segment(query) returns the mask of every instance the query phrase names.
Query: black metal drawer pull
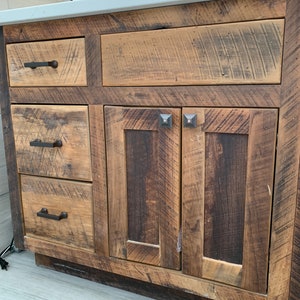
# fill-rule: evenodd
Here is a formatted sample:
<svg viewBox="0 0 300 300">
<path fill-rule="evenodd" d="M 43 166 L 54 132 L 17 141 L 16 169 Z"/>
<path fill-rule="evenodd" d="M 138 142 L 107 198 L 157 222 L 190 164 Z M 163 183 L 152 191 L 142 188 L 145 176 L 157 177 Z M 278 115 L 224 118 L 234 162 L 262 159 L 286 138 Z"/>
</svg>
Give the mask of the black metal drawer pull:
<svg viewBox="0 0 300 300">
<path fill-rule="evenodd" d="M 27 67 L 33 69 L 37 68 L 38 67 L 48 67 L 57 68 L 58 66 L 58 62 L 55 60 L 51 60 L 53 61 L 43 62 L 25 62 L 24 65 L 25 69 Z"/>
<path fill-rule="evenodd" d="M 55 140 L 57 141 L 50 143 L 52 142 L 44 142 L 39 139 L 34 139 L 36 140 L 30 141 L 30 146 L 35 147 L 47 147 L 49 148 L 62 147 L 62 141 L 60 140 Z"/>
<path fill-rule="evenodd" d="M 53 215 L 48 213 L 48 209 L 46 208 L 42 208 L 38 213 L 37 211 L 37 216 L 40 217 L 49 219 L 59 221 L 62 219 L 66 219 L 68 216 L 67 212 L 61 212 L 60 215 Z"/>
</svg>

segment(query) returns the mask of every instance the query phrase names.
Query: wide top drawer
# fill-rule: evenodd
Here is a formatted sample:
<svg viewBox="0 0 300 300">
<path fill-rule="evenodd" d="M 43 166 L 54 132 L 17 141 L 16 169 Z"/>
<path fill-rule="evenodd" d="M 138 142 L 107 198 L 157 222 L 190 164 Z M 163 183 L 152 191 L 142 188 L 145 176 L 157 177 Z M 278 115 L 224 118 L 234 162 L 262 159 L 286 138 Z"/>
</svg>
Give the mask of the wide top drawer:
<svg viewBox="0 0 300 300">
<path fill-rule="evenodd" d="M 266 20 L 224 24 L 176 28 L 122 33 L 107 34 L 101 35 L 101 45 L 103 86 L 154 86 L 205 85 L 252 84 L 279 84 L 281 79 L 281 69 L 283 45 L 284 25 L 284 19 Z"/>
<path fill-rule="evenodd" d="M 86 106 L 70 106 L 48 105 L 11 105 L 16 150 L 17 164 L 19 173 L 36 175 L 41 176 L 53 177 L 91 181 L 91 167 L 90 146 L 89 131 L 88 110 Z"/>
<path fill-rule="evenodd" d="M 85 49 L 85 45 L 84 38 L 72 39 L 36 42 L 12 44 L 7 45 L 7 53 L 8 69 L 10 86 L 83 86 L 87 85 L 86 72 Z"/>
</svg>

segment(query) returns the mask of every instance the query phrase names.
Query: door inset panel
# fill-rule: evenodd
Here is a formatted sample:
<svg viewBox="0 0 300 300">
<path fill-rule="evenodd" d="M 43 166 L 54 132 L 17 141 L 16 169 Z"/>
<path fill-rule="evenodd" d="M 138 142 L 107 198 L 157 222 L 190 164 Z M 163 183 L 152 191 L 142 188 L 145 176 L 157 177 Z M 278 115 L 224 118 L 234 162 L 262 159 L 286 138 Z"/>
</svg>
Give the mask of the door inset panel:
<svg viewBox="0 0 300 300">
<path fill-rule="evenodd" d="M 182 218 L 183 234 L 182 265 L 183 273 L 222 282 L 260 293 L 266 293 L 270 226 L 277 125 L 277 109 L 247 109 L 213 108 L 209 109 L 193 108 L 185 108 L 183 114 L 197 114 L 197 127 L 184 127 L 182 135 L 183 140 L 182 155 L 183 162 L 182 189 L 183 214 Z"/>
<path fill-rule="evenodd" d="M 157 140 L 157 132 L 138 130 L 125 130 L 126 150 L 127 172 L 127 185 L 128 207 L 128 236 L 129 240 L 156 245 L 159 245 L 159 222 L 158 213 L 159 209 L 158 200 L 159 199 L 158 190 L 154 188 L 148 188 L 157 186 L 158 182 L 156 175 L 158 171 L 157 147 L 155 143 Z"/>
<path fill-rule="evenodd" d="M 179 231 L 180 211 L 180 188 L 179 184 L 180 168 L 180 109 L 155 109 L 112 107 L 105 107 L 105 114 L 107 153 L 108 192 L 109 210 L 109 231 L 110 255 L 119 258 L 175 269 L 180 269 L 180 256 L 177 250 L 177 243 Z M 161 114 L 172 115 L 172 128 L 161 126 L 159 119 Z"/>
<path fill-rule="evenodd" d="M 247 154 L 248 140 L 247 135 L 230 134 L 206 133 L 205 158 L 205 192 L 204 215 L 204 256 L 206 257 L 238 264 L 242 264 L 243 244 L 243 237 L 245 210 L 246 180 L 247 164 Z"/>
</svg>

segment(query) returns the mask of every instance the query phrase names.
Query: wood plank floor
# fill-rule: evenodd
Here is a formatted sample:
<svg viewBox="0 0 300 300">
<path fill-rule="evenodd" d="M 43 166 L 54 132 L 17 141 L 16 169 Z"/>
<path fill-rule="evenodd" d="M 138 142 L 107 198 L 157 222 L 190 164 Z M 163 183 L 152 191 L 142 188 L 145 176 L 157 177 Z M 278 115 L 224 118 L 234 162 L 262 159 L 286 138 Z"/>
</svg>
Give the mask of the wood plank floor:
<svg viewBox="0 0 300 300">
<path fill-rule="evenodd" d="M 4 258 L 9 264 L 7 271 L 0 269 L 0 299 L 11 300 L 46 300 L 55 299 L 74 300 L 78 299 L 97 300 L 148 300 L 152 298 L 145 297 L 125 291 L 90 281 L 44 268 L 35 265 L 34 255 L 24 250 L 23 252 L 10 254 Z"/>
</svg>

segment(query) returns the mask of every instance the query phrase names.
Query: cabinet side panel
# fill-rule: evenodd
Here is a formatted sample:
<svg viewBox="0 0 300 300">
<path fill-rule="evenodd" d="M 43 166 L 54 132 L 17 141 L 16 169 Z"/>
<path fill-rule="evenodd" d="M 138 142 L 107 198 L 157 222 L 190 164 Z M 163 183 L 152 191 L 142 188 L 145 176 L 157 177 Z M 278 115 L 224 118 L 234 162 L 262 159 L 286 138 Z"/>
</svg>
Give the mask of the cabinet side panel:
<svg viewBox="0 0 300 300">
<path fill-rule="evenodd" d="M 272 256 L 270 274 L 272 289 L 272 295 L 275 299 L 275 296 L 295 300 L 299 299 L 300 291 L 300 226 L 299 169 L 300 147 L 300 125 L 299 121 L 300 111 L 300 34 L 300 25 L 299 21 L 300 9 L 300 2 L 296 0 L 289 0 L 287 3 L 287 10 L 284 59 L 282 99 L 282 110 L 280 118 L 280 133 L 279 137 L 277 179 L 275 208 L 274 215 L 276 222 L 274 225 Z M 290 258 L 292 262 L 290 270 Z"/>
<path fill-rule="evenodd" d="M 292 268 L 291 284 L 290 293 L 290 299 L 292 300 L 296 300 L 299 298 L 300 292 L 300 176 L 298 176 L 298 186 L 297 205 L 296 212 L 295 227 L 293 255 Z"/>
<path fill-rule="evenodd" d="M 288 37 L 287 41 L 288 49 L 285 56 L 288 57 L 286 79 L 285 83 L 289 84 L 293 88 L 287 89 L 286 100 L 297 103 L 297 111 L 294 112 L 294 116 L 298 116 L 298 130 L 296 134 L 298 138 L 298 157 L 300 157 L 299 140 L 299 126 L 300 104 L 300 32 L 300 22 L 299 18 L 300 12 L 300 2 L 295 0 L 293 1 L 288 1 L 288 33 Z M 293 248 L 293 249 L 290 290 L 290 299 L 295 300 L 299 299 L 300 291 L 300 174 L 300 167 L 298 171 L 298 184 L 297 207 L 296 209 Z M 300 166 L 299 159 L 298 159 L 297 164 Z"/>
<path fill-rule="evenodd" d="M 4 144 L 7 167 L 9 190 L 11 202 L 12 218 L 13 224 L 15 245 L 21 250 L 24 246 L 24 239 L 23 216 L 21 205 L 20 196 L 19 181 L 17 173 L 17 168 L 15 148 L 11 116 L 9 95 L 8 86 L 6 64 L 6 54 L 4 46 L 3 27 L 0 27 L 0 101 L 2 120 L 3 132 Z"/>
<path fill-rule="evenodd" d="M 0 243 L 0 249 L 4 249 L 10 243 L 13 236 L 12 224 L 11 219 L 11 212 L 9 200 L 9 191 L 7 177 L 7 171 L 5 159 L 3 135 L 2 126 L 0 126 L 0 233 L 1 238 Z M 0 112 L 0 125 L 2 124 L 2 118 Z"/>
</svg>

